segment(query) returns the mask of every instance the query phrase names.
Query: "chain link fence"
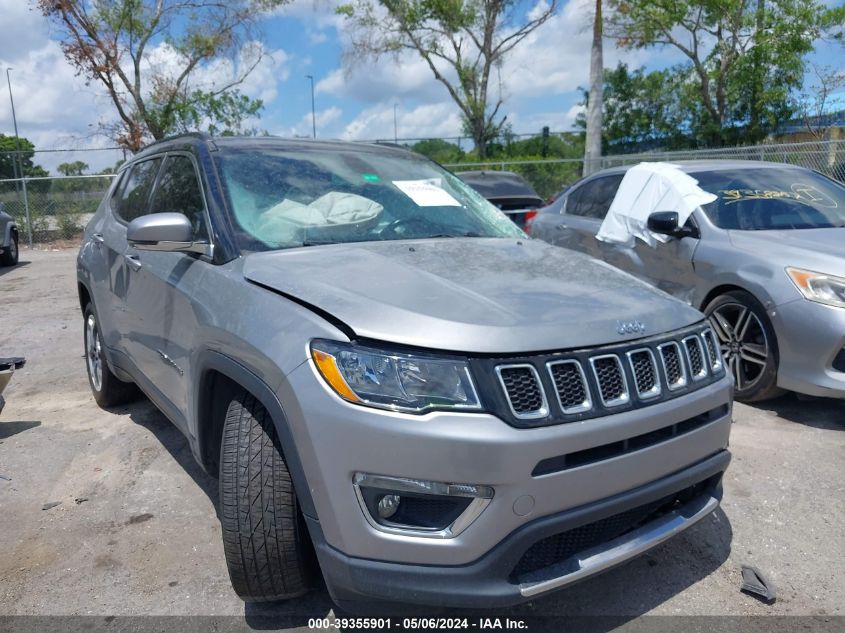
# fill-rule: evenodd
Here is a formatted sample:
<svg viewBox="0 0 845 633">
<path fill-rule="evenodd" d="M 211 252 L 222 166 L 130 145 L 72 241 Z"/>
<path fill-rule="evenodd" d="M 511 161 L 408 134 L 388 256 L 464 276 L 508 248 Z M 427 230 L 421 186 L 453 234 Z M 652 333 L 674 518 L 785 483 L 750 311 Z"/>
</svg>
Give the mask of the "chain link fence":
<svg viewBox="0 0 845 633">
<path fill-rule="evenodd" d="M 36 245 L 78 239 L 82 229 L 95 211 L 111 182 L 113 175 L 79 175 L 0 179 L 0 209 L 13 217 L 19 226 L 22 245 L 31 244 Z M 602 167 L 629 165 L 645 161 L 667 161 L 721 159 L 773 161 L 805 166 L 845 183 L 845 140 L 762 145 L 727 148 L 665 152 L 652 152 L 605 156 L 602 160 Z M 520 173 L 544 199 L 552 196 L 581 177 L 583 166 L 582 159 L 539 159 L 514 161 L 500 160 L 483 162 L 446 164 L 453 171 L 500 170 Z"/>
<path fill-rule="evenodd" d="M 109 186 L 113 175 L 46 177 L 0 180 L 0 210 L 12 216 L 18 225 L 21 245 L 35 245 L 67 240 L 78 240 L 82 230 L 95 211 Z"/>
<path fill-rule="evenodd" d="M 634 164 L 645 161 L 665 161 L 730 159 L 735 160 L 751 160 L 786 163 L 805 167 L 822 173 L 841 182 L 845 182 L 845 140 L 831 140 L 810 142 L 770 144 L 724 148 L 666 152 L 652 152 L 603 157 L 602 162 L 604 167 Z"/>
<path fill-rule="evenodd" d="M 602 168 L 637 164 L 641 162 L 730 159 L 735 160 L 752 160 L 793 164 L 815 170 L 839 181 L 845 183 L 845 140 L 776 144 L 710 149 L 663 152 L 651 152 L 606 156 L 602 158 Z M 511 160 L 504 160 L 470 163 L 453 163 L 445 166 L 455 172 L 480 170 L 497 171 L 511 171 L 522 175 L 544 199 L 557 194 L 560 190 L 581 178 L 584 163 L 581 159 Z"/>
</svg>

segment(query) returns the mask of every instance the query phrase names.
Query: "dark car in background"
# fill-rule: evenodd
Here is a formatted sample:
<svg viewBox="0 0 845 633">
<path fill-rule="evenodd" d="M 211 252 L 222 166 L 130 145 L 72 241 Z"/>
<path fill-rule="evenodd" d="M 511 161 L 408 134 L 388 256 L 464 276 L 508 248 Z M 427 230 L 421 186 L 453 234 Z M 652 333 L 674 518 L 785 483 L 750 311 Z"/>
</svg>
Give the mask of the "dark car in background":
<svg viewBox="0 0 845 633">
<path fill-rule="evenodd" d="M 600 240 L 596 237 L 629 167 L 608 168 L 582 180 L 539 213 L 533 222 L 532 236 L 560 246 L 590 254 L 636 276 L 706 312 L 720 341 L 725 362 L 736 378 L 736 399 L 750 401 L 772 398 L 787 390 L 814 396 L 845 397 L 845 186 L 811 170 L 785 164 L 737 160 L 679 161 L 676 166 L 699 182 L 698 186 L 717 197 L 714 201 L 697 208 L 682 227 L 667 221 L 672 209 L 650 215 L 648 226 L 652 232 L 672 237 L 652 247 L 637 238 L 633 247 Z"/>
<path fill-rule="evenodd" d="M 455 173 L 458 177 L 502 211 L 520 228 L 524 228 L 533 218 L 540 207 L 544 206 L 545 201 L 523 177 L 513 172 L 503 171 L 469 171 Z"/>
<path fill-rule="evenodd" d="M 2 206 L 0 206 L 0 266 L 13 266 L 18 263 L 19 253 L 18 247 L 19 237 L 18 228 L 13 218 L 8 214 L 3 211 Z"/>
</svg>

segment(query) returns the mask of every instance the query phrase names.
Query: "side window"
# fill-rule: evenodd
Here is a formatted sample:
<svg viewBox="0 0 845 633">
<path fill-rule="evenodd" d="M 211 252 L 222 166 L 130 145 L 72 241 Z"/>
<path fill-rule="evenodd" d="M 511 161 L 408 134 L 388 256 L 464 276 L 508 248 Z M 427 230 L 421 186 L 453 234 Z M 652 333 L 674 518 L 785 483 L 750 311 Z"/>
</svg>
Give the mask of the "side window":
<svg viewBox="0 0 845 633">
<path fill-rule="evenodd" d="M 149 197 L 162 159 L 152 159 L 140 162 L 131 167 L 129 173 L 123 177 L 121 189 L 116 201 L 115 211 L 119 217 L 128 222 L 148 213 L 148 207 Z"/>
<path fill-rule="evenodd" d="M 582 197 L 582 192 L 585 187 L 578 187 L 569 192 L 563 205 L 562 213 L 569 215 L 583 215 L 580 202 Z"/>
<path fill-rule="evenodd" d="M 203 241 L 208 239 L 208 232 L 205 218 L 203 198 L 193 163 L 188 157 L 176 155 L 167 157 L 151 205 L 151 213 L 168 212 L 182 213 L 189 218 L 194 229 L 194 239 Z"/>
<path fill-rule="evenodd" d="M 623 177 L 622 174 L 598 178 L 587 183 L 578 189 L 576 199 L 570 199 L 567 208 L 567 213 L 602 220 L 606 215 Z"/>
</svg>

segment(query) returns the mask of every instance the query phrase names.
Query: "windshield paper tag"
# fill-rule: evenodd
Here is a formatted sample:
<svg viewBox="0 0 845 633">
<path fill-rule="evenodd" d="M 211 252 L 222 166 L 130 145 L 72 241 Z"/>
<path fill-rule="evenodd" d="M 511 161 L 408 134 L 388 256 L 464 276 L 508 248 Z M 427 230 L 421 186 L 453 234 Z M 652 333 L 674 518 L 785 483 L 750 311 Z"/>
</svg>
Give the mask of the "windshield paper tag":
<svg viewBox="0 0 845 633">
<path fill-rule="evenodd" d="M 461 206 L 459 202 L 445 190 L 441 186 L 441 179 L 437 178 L 420 180 L 393 181 L 393 184 L 410 198 L 416 205 L 421 207 L 438 206 Z"/>
</svg>

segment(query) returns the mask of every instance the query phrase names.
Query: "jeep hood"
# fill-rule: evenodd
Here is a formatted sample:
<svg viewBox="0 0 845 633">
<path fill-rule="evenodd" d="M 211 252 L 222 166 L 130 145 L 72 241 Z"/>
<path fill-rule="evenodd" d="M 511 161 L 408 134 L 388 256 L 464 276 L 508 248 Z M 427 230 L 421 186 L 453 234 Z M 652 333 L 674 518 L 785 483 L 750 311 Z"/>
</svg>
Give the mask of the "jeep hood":
<svg viewBox="0 0 845 633">
<path fill-rule="evenodd" d="M 471 238 L 451 238 L 326 245 L 250 254 L 244 260 L 243 273 L 247 279 L 333 316 L 353 331 L 357 337 L 428 348 L 474 353 L 519 353 L 610 344 L 657 334 L 689 325 L 702 319 L 700 312 L 625 273 L 591 257 L 534 240 Z M 646 326 L 644 332 L 620 333 L 620 324 L 637 320 Z"/>
</svg>

